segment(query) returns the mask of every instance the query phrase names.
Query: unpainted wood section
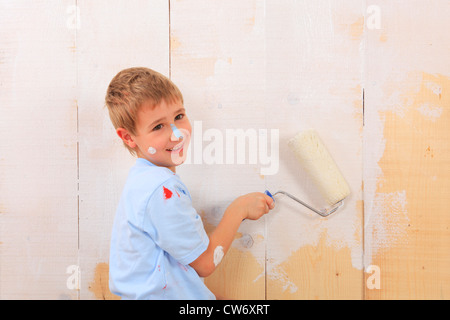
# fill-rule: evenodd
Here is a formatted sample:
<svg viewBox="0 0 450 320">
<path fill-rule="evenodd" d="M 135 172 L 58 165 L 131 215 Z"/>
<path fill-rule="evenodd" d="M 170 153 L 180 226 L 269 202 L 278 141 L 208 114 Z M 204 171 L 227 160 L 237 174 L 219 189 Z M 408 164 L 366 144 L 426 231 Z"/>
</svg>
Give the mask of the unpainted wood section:
<svg viewBox="0 0 450 320">
<path fill-rule="evenodd" d="M 450 79 L 442 75 L 434 75 L 423 73 L 417 77 L 413 77 L 412 81 L 418 80 L 418 91 L 410 92 L 402 92 L 403 101 L 408 107 L 402 115 L 388 111 L 382 113 L 385 120 L 383 134 L 386 144 L 384 152 L 379 164 L 383 171 L 383 175 L 378 182 L 377 191 L 378 195 L 393 195 L 386 197 L 378 197 L 378 206 L 390 209 L 384 211 L 386 228 L 380 230 L 372 229 L 377 239 L 382 238 L 389 239 L 391 245 L 379 247 L 371 263 L 380 267 L 380 289 L 366 289 L 366 299 L 448 299 L 450 292 L 450 276 L 448 272 L 450 265 L 449 245 L 450 241 L 450 219 L 448 213 L 448 199 L 450 199 L 450 171 L 448 165 L 450 161 L 450 129 L 448 125 L 450 121 Z M 374 246 L 380 245 L 375 242 Z"/>
<path fill-rule="evenodd" d="M 365 158 L 365 268 L 373 268 L 366 274 L 365 299 L 448 299 L 450 295 L 450 277 L 448 271 L 450 267 L 450 221 L 448 213 L 450 194 L 450 128 L 450 86 L 448 56 L 450 39 L 446 14 L 450 8 L 449 1 L 436 1 L 429 3 L 418 1 L 408 1 L 409 10 L 405 10 L 406 2 L 396 3 L 389 1 L 368 1 L 369 5 L 379 12 L 380 26 L 366 31 L 366 64 L 365 137 L 366 149 L 372 156 Z M 379 285 L 374 287 L 375 280 Z"/>
<path fill-rule="evenodd" d="M 0 298 L 7 299 L 115 299 L 108 287 L 109 238 L 114 214 L 127 173 L 134 161 L 117 138 L 102 102 L 109 82 L 118 71 L 129 66 L 146 66 L 171 76 L 183 92 L 189 117 L 195 128 L 192 163 L 180 166 L 179 173 L 188 186 L 209 233 L 216 226 L 228 204 L 236 197 L 247 192 L 283 189 L 314 203 L 320 202 L 306 173 L 302 172 L 285 143 L 302 128 L 316 128 L 353 190 L 343 209 L 334 216 L 323 220 L 284 198 L 277 198 L 277 208 L 261 221 L 244 221 L 232 247 L 215 273 L 204 281 L 220 299 L 448 299 L 450 295 L 450 239 L 448 207 L 450 187 L 450 109 L 449 33 L 446 17 L 450 4 L 447 0 L 394 2 L 385 0 L 341 2 L 323 0 L 311 2 L 249 1 L 158 1 L 120 2 L 112 7 L 109 1 L 11 2 L 1 4 L 0 95 L 0 188 Z M 212 132 L 225 138 L 226 129 L 279 130 L 279 169 L 274 175 L 262 175 L 260 163 L 228 164 L 209 164 L 200 150 L 208 145 Z M 379 287 L 370 286 L 377 280 L 372 267 L 378 267 Z M 74 278 L 78 266 L 82 279 Z M 373 23 L 379 13 L 380 24 Z"/>
</svg>

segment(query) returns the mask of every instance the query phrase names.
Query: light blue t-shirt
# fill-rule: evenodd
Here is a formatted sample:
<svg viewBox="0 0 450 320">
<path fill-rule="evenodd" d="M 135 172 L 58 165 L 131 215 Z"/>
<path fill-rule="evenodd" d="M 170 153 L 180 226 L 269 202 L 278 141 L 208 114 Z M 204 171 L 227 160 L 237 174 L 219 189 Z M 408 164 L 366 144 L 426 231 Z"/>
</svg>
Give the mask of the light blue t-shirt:
<svg viewBox="0 0 450 320">
<path fill-rule="evenodd" d="M 177 175 L 167 168 L 159 167 L 144 159 L 138 158 L 135 165 L 131 168 L 117 209 L 112 231 L 110 251 L 110 273 L 109 284 L 111 292 L 125 299 L 181 299 L 192 300 L 215 299 L 215 297 L 205 285 L 194 269 L 189 264 L 198 258 L 208 247 L 209 239 L 205 231 L 200 217 L 192 205 L 191 197 L 186 187 Z"/>
</svg>

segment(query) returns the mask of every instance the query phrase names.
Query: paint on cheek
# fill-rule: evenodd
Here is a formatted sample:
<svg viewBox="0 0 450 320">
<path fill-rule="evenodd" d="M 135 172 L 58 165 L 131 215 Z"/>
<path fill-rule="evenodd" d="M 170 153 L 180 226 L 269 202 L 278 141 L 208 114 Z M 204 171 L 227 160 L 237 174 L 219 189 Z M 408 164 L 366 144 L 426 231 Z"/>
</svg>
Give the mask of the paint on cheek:
<svg viewBox="0 0 450 320">
<path fill-rule="evenodd" d="M 164 199 L 166 199 L 166 200 L 171 198 L 173 194 L 172 191 L 171 191 L 165 187 L 163 186 L 164 195 Z"/>
<path fill-rule="evenodd" d="M 221 261 L 224 255 L 223 247 L 221 246 L 217 246 L 214 251 L 214 264 L 217 268 L 217 266 Z"/>
<path fill-rule="evenodd" d="M 152 155 L 156 153 L 156 149 L 152 147 L 149 147 L 148 149 L 148 153 Z"/>
</svg>

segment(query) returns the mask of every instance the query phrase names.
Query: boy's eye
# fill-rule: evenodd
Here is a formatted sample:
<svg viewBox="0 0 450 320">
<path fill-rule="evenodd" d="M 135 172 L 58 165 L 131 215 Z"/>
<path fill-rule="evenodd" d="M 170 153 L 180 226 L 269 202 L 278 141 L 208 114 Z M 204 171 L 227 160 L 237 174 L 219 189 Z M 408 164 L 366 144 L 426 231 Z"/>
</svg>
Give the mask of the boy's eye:
<svg viewBox="0 0 450 320">
<path fill-rule="evenodd" d="M 176 116 L 175 119 L 176 120 L 181 120 L 184 116 L 184 114 L 180 114 Z"/>
<path fill-rule="evenodd" d="M 160 124 L 156 126 L 153 128 L 153 131 L 160 130 L 162 128 L 162 124 Z"/>
</svg>

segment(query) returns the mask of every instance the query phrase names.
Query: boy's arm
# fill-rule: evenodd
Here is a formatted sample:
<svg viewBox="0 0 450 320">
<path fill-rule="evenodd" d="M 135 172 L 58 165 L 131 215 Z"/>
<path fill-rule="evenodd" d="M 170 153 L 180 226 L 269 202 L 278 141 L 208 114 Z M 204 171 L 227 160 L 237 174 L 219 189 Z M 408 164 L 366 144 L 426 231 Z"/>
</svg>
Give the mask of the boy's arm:
<svg viewBox="0 0 450 320">
<path fill-rule="evenodd" d="M 275 206 L 272 198 L 262 193 L 251 193 L 237 198 L 225 211 L 222 219 L 212 234 L 210 235 L 208 248 L 194 261 L 190 264 L 201 277 L 207 277 L 213 272 L 220 261 L 222 256 L 226 254 L 233 240 L 242 221 L 245 219 L 257 220 Z M 216 253 L 216 258 L 214 257 Z"/>
</svg>

